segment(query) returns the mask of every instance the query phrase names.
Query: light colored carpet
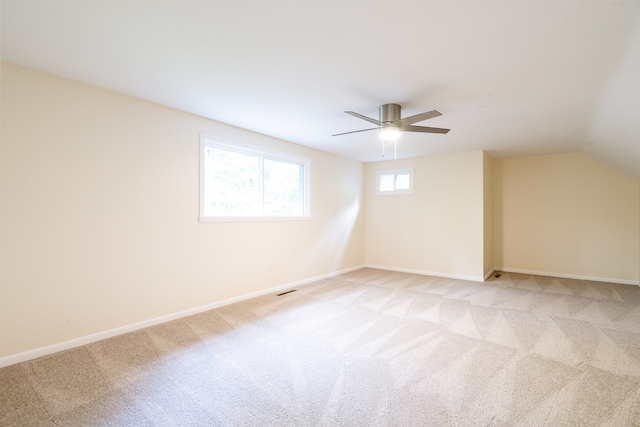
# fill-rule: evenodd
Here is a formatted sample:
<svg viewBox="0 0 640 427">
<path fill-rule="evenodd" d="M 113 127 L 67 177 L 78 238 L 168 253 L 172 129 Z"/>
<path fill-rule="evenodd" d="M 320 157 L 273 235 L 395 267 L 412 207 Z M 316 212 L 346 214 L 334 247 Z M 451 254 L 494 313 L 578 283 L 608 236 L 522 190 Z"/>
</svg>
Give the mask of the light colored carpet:
<svg viewBox="0 0 640 427">
<path fill-rule="evenodd" d="M 0 426 L 459 426 L 597 426 L 640 426 L 640 287 L 507 273 L 483 283 L 366 269 L 305 285 L 284 296 L 268 295 L 13 366 L 0 370 Z"/>
</svg>

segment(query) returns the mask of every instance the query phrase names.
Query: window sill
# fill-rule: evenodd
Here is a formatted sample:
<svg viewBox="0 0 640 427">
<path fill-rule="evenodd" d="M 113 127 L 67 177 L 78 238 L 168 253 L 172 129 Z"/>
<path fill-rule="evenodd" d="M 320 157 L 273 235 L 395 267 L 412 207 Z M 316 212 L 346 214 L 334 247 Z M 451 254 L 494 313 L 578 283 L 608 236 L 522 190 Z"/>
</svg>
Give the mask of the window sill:
<svg viewBox="0 0 640 427">
<path fill-rule="evenodd" d="M 284 221 L 298 221 L 311 220 L 311 215 L 305 215 L 303 216 L 241 216 L 219 217 L 199 217 L 199 222 L 202 223 L 229 222 L 261 222 Z"/>
</svg>

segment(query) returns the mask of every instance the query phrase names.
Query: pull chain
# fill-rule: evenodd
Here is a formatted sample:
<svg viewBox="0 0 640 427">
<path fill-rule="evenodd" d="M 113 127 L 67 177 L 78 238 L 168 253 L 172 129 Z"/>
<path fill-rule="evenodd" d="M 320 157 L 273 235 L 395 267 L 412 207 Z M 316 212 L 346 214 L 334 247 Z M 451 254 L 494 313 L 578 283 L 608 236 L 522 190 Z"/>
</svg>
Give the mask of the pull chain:
<svg viewBox="0 0 640 427">
<path fill-rule="evenodd" d="M 397 160 L 397 138 L 394 138 L 393 142 L 394 144 L 394 160 Z M 383 140 L 382 143 L 382 156 L 384 159 L 385 155 L 385 146 L 387 141 Z"/>
</svg>

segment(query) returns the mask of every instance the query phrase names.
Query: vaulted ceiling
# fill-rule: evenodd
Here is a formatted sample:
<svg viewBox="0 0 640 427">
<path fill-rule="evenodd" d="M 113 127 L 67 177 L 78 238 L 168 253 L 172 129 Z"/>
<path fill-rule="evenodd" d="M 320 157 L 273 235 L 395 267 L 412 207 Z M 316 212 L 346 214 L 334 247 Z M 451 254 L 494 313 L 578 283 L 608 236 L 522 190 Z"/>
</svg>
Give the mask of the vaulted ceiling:
<svg viewBox="0 0 640 427">
<path fill-rule="evenodd" d="M 444 115 L 418 124 L 453 129 L 447 134 L 402 134 L 398 147 L 398 158 L 483 149 L 495 157 L 583 151 L 640 180 L 640 0 L 395 0 L 326 0 L 320 1 L 280 0 L 263 1 L 159 0 L 2 0 L 2 60 L 119 92 L 279 138 L 363 161 L 383 160 L 381 143 L 375 131 L 335 137 L 331 134 L 372 127 L 366 122 L 343 113 L 348 109 L 377 119 L 379 104 L 396 103 L 403 107 L 403 117 L 434 109 Z"/>
</svg>

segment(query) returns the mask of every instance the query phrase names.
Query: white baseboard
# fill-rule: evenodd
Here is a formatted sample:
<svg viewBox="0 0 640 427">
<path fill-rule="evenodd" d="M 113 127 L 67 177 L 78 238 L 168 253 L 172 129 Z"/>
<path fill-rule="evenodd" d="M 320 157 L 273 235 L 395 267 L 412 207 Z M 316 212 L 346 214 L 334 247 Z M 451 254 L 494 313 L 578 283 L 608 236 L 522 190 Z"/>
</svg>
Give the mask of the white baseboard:
<svg viewBox="0 0 640 427">
<path fill-rule="evenodd" d="M 535 275 L 574 279 L 611 283 L 623 284 L 640 286 L 640 281 L 606 278 L 600 277 L 586 276 L 567 274 L 548 272 L 536 271 L 517 269 L 498 267 L 494 267 L 494 271 L 500 271 L 510 273 L 510 272 L 517 273 Z"/>
<path fill-rule="evenodd" d="M 485 276 L 474 276 L 456 275 L 443 273 L 393 267 L 368 264 L 365 264 L 364 267 L 393 271 L 432 276 L 459 279 L 480 282 L 485 282 L 496 272 L 509 272 L 525 274 L 545 276 L 575 279 L 611 283 L 623 284 L 640 286 L 640 281 L 617 279 L 589 276 L 574 275 L 549 272 L 536 271 L 496 267 L 492 268 Z"/>
<path fill-rule="evenodd" d="M 364 268 L 364 264 L 354 267 L 282 285 L 224 300 L 166 315 L 85 336 L 54 344 L 47 346 L 0 358 L 0 368 L 23 362 L 81 346 L 123 334 L 135 331 L 170 321 L 196 314 L 252 298 L 289 289 L 298 286 Z"/>
<path fill-rule="evenodd" d="M 369 264 L 365 264 L 365 267 L 384 270 L 400 272 L 431 276 L 449 278 L 472 281 L 481 282 L 485 280 L 483 276 L 472 276 L 449 274 L 445 273 L 401 268 Z"/>
<path fill-rule="evenodd" d="M 495 272 L 495 268 L 491 268 L 491 270 L 487 273 L 485 274 L 484 279 L 483 281 L 487 281 L 493 274 Z"/>
<path fill-rule="evenodd" d="M 499 267 L 494 267 L 484 277 L 480 276 L 452 275 L 444 273 L 384 266 L 369 264 L 365 264 L 326 274 L 274 287 L 178 312 L 135 323 L 58 343 L 51 345 L 0 358 L 0 368 L 34 359 L 120 335 L 199 313 L 256 297 L 289 289 L 294 287 L 357 270 L 365 267 L 370 268 L 416 274 L 481 282 L 486 281 L 493 273 L 498 271 L 565 278 L 632 285 L 640 286 L 640 281 L 605 278 L 516 269 Z"/>
</svg>

